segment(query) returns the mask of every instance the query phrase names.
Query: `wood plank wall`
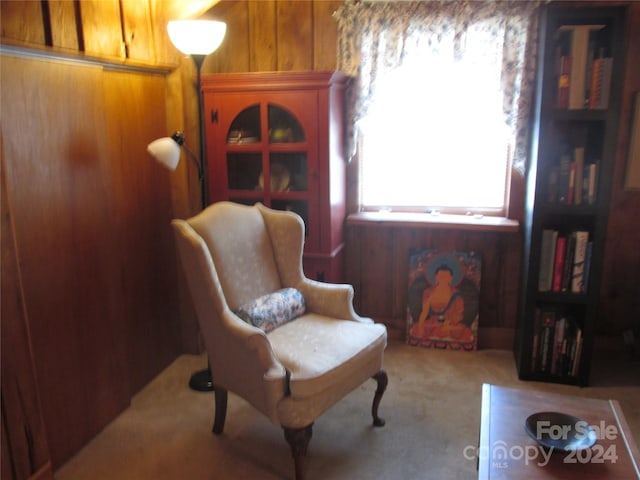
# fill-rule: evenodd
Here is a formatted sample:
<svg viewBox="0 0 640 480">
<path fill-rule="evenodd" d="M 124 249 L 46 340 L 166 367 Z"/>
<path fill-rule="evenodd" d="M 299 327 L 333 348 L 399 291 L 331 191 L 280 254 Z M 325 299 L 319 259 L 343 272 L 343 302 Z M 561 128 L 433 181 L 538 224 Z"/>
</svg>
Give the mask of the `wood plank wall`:
<svg viewBox="0 0 640 480">
<path fill-rule="evenodd" d="M 227 25 L 227 32 L 223 43 L 220 48 L 206 59 L 202 69 L 204 73 L 226 72 L 334 70 L 337 64 L 337 24 L 331 15 L 343 2 L 335 0 L 316 0 L 312 1 L 282 0 L 249 1 L 243 0 L 222 0 L 201 17 L 225 21 Z"/>
<path fill-rule="evenodd" d="M 628 6 L 627 21 L 627 57 L 624 62 L 626 70 L 625 76 L 616 161 L 613 177 L 613 185 L 609 213 L 609 222 L 607 234 L 600 308 L 597 329 L 600 334 L 606 335 L 617 334 L 629 330 L 633 331 L 640 346 L 640 223 L 638 216 L 640 210 L 640 190 L 628 190 L 624 188 L 627 159 L 629 148 L 634 94 L 640 92 L 640 3 L 633 2 Z"/>
<path fill-rule="evenodd" d="M 514 320 L 517 314 L 521 248 L 521 233 L 469 232 L 427 228 L 389 227 L 353 225 L 347 228 L 347 279 L 355 288 L 355 308 L 362 314 L 384 322 L 388 327 L 391 338 L 404 338 L 408 287 L 409 251 L 433 248 L 443 251 L 455 250 L 480 253 L 482 260 L 479 323 L 479 347 L 484 348 L 511 348 L 513 340 Z"/>
<path fill-rule="evenodd" d="M 36 375 L 43 400 L 43 416 L 54 466 L 59 466 L 127 406 L 132 395 L 172 361 L 181 350 L 173 240 L 169 226 L 172 215 L 169 174 L 149 160 L 145 145 L 152 139 L 165 135 L 164 117 L 165 77 L 105 70 L 100 67 L 2 56 L 2 133 L 7 179 L 7 193 L 11 202 L 19 264 L 24 286 L 24 302 L 30 327 Z M 3 283 L 18 280 L 6 276 L 3 264 Z"/>
<path fill-rule="evenodd" d="M 3 468 L 15 465 L 19 474 L 41 460 L 40 445 L 49 445 L 51 464 L 56 469 L 87 442 L 129 404 L 130 398 L 183 350 L 197 351 L 197 333 L 191 324 L 184 325 L 180 318 L 194 316 L 188 298 L 180 287 L 170 222 L 175 214 L 184 217 L 194 213 L 193 176 L 187 161 L 172 175 L 153 162 L 145 151 L 148 142 L 185 126 L 184 92 L 192 88 L 190 69 L 180 68 L 170 74 L 166 64 L 181 65 L 182 55 L 171 46 L 165 29 L 167 18 L 181 18 L 177 13 L 199 14 L 203 10 L 187 9 L 181 0 L 82 0 L 78 2 L 46 0 L 1 2 L 2 45 L 10 47 L 1 54 L 3 183 L 2 212 L 13 219 L 10 231 L 3 230 L 2 409 Z M 36 388 L 28 388 L 29 369 L 17 342 L 5 347 L 12 324 L 29 331 Z M 22 437 L 11 425 L 30 423 L 37 457 L 20 449 Z M 20 307 L 4 308 L 11 292 L 4 286 L 21 282 L 24 287 Z M 47 438 L 29 416 L 39 390 L 42 395 L 42 416 Z M 16 402 L 7 379 L 21 378 L 20 402 Z M 15 250 L 4 240 L 6 234 L 16 238 Z M 11 269 L 4 258 L 15 258 L 16 269 Z M 214 1 L 200 1 L 200 8 L 209 7 Z M 16 447 L 10 453 L 4 447 L 10 443 Z"/>
</svg>

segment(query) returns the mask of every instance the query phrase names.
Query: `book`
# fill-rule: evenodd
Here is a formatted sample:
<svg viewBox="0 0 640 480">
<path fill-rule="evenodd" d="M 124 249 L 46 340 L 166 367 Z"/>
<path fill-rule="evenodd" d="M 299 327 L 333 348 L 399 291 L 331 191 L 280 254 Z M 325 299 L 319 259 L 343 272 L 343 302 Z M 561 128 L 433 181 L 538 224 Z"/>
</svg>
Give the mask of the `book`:
<svg viewBox="0 0 640 480">
<path fill-rule="evenodd" d="M 584 203 L 588 203 L 589 178 L 590 172 L 590 166 L 591 165 L 587 164 L 583 166 L 583 189 L 582 187 L 583 193 L 582 192 L 583 201 Z"/>
<path fill-rule="evenodd" d="M 557 99 L 557 108 L 562 109 L 567 109 L 569 105 L 570 78 L 571 68 L 571 57 L 567 55 L 561 55 L 559 59 L 558 84 Z"/>
<path fill-rule="evenodd" d="M 574 148 L 574 162 L 575 166 L 574 170 L 575 174 L 574 185 L 574 193 L 573 204 L 578 205 L 582 204 L 583 198 L 583 191 L 584 169 L 584 156 L 585 150 L 582 146 Z"/>
<path fill-rule="evenodd" d="M 575 236 L 573 232 L 567 236 L 565 259 L 561 287 L 561 292 L 566 292 L 570 291 L 573 271 L 573 262 L 575 247 Z"/>
<path fill-rule="evenodd" d="M 581 355 L 583 339 L 582 341 L 582 330 L 580 327 L 576 327 L 575 346 L 575 351 L 572 359 L 572 363 L 571 376 L 577 376 L 579 372 L 580 366 Z"/>
<path fill-rule="evenodd" d="M 540 261 L 539 275 L 538 290 L 541 292 L 546 292 L 551 290 L 553 278 L 553 271 L 555 256 L 555 250 L 558 233 L 558 231 L 553 229 L 544 229 L 542 232 L 541 244 Z"/>
<path fill-rule="evenodd" d="M 551 309 L 544 309 L 541 318 L 541 330 L 539 360 L 539 371 L 545 373 L 549 371 L 552 358 L 553 348 L 553 342 L 556 316 L 556 312 Z"/>
<path fill-rule="evenodd" d="M 551 364 L 550 369 L 551 374 L 556 375 L 561 373 L 559 368 L 561 363 L 562 347 L 565 340 L 565 324 L 566 320 L 565 317 L 561 317 L 555 321 L 554 330 L 553 348 Z"/>
<path fill-rule="evenodd" d="M 587 203 L 590 205 L 594 205 L 597 197 L 597 184 L 598 166 L 597 161 L 593 163 L 589 164 L 588 183 Z"/>
<path fill-rule="evenodd" d="M 589 282 L 590 271 L 592 255 L 593 242 L 589 241 L 587 244 L 585 259 L 584 265 L 583 284 L 583 292 L 586 293 L 590 290 L 588 288 Z"/>
<path fill-rule="evenodd" d="M 589 97 L 589 109 L 604 109 L 608 108 L 611 85 L 611 81 L 613 62 L 613 58 L 609 57 L 604 58 L 598 58 L 594 60 L 593 65 L 590 94 Z"/>
<path fill-rule="evenodd" d="M 531 361 L 530 365 L 531 367 L 531 373 L 535 373 L 537 369 L 538 353 L 539 343 L 539 339 L 541 328 L 541 311 L 539 307 L 536 307 L 535 311 L 534 324 L 534 329 L 532 342 Z"/>
<path fill-rule="evenodd" d="M 571 162 L 572 164 L 571 156 L 566 153 L 561 155 L 559 163 L 558 177 L 557 184 L 557 199 L 558 203 L 567 203 L 568 201 L 570 178 Z"/>
<path fill-rule="evenodd" d="M 575 187 L 576 169 L 576 165 L 575 161 L 571 161 L 569 165 L 569 175 L 567 195 L 565 204 L 566 203 L 570 205 L 574 204 Z"/>
<path fill-rule="evenodd" d="M 584 274 L 587 245 L 589 238 L 589 231 L 575 231 L 575 247 L 572 278 L 571 289 L 571 293 L 584 293 Z"/>
<path fill-rule="evenodd" d="M 570 46 L 571 68 L 569 82 L 569 109 L 584 109 L 586 105 L 587 79 L 586 81 L 588 62 L 590 37 L 593 32 L 604 28 L 604 25 L 562 25 L 559 30 L 570 32 Z"/>
<path fill-rule="evenodd" d="M 562 235 L 558 235 L 556 240 L 556 244 L 554 264 L 553 272 L 552 291 L 555 292 L 559 292 L 561 291 L 564 268 L 567 237 Z"/>
<path fill-rule="evenodd" d="M 602 78 L 602 59 L 598 58 L 593 61 L 591 76 L 591 85 L 589 95 L 589 109 L 595 109 L 599 108 L 600 98 L 601 98 Z"/>
</svg>

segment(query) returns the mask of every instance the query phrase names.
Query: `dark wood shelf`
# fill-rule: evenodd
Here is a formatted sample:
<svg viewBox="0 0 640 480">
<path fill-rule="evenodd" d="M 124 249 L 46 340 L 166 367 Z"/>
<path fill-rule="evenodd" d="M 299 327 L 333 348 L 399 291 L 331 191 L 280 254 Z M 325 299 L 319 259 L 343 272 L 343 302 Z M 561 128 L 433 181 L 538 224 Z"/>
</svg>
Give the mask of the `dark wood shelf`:
<svg viewBox="0 0 640 480">
<path fill-rule="evenodd" d="M 623 76 L 625 7 L 590 4 L 557 4 L 553 2 L 544 6 L 541 25 L 537 75 L 541 80 L 535 102 L 535 132 L 532 142 L 532 167 L 527 174 L 526 210 L 523 225 L 525 240 L 524 244 L 520 309 L 516 332 L 515 358 L 520 379 L 585 386 L 589 383 L 598 301 L 601 284 L 609 202 L 615 159 L 617 130 L 620 113 L 620 94 Z M 574 231 L 587 230 L 591 253 L 588 267 L 588 281 L 585 292 L 577 293 L 539 291 L 538 283 L 543 269 L 542 236 L 545 229 L 554 229 L 568 239 Z M 559 98 L 559 68 L 561 56 L 583 51 L 587 64 L 594 61 L 599 50 L 613 58 L 608 109 L 557 109 Z M 561 175 L 569 179 L 569 162 L 578 165 L 597 164 L 595 199 L 592 203 L 568 204 L 549 201 L 552 175 Z M 573 46 L 561 42 L 560 27 L 592 24 L 604 25 L 597 34 L 589 36 L 582 49 L 572 50 Z M 572 362 L 578 358 L 574 375 L 550 374 L 541 370 L 541 358 L 548 367 L 550 361 Z M 570 275 L 574 274 L 574 265 L 570 265 Z M 563 260 L 574 263 L 574 257 Z M 592 85 L 588 76 L 585 85 Z M 571 41 L 575 41 L 576 35 L 574 31 Z M 575 356 L 579 344 L 580 354 Z M 581 101 L 579 96 L 572 101 Z"/>
</svg>

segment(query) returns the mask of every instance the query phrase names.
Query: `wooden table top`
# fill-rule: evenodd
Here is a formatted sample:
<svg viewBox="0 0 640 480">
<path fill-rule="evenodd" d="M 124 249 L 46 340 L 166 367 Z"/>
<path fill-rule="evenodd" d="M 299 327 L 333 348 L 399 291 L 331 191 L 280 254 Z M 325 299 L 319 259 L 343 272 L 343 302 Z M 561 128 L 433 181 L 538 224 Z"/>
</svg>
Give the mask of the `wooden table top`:
<svg viewBox="0 0 640 480">
<path fill-rule="evenodd" d="M 618 402 L 614 400 L 601 400 L 502 387 L 483 384 L 479 450 L 477 451 L 479 478 L 483 480 L 548 479 L 574 479 L 589 480 L 618 479 L 623 480 L 640 479 L 640 455 Z M 549 451 L 541 447 L 525 430 L 525 420 L 533 413 L 550 411 L 568 414 L 583 420 L 596 431 L 598 439 L 593 447 L 575 452 Z"/>
</svg>

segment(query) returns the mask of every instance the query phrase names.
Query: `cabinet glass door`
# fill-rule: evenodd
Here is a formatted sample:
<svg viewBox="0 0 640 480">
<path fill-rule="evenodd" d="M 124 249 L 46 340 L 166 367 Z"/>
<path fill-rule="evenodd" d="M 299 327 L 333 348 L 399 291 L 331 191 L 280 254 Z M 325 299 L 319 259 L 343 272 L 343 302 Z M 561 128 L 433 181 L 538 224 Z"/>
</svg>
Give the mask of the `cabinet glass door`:
<svg viewBox="0 0 640 480">
<path fill-rule="evenodd" d="M 314 149 L 316 134 L 312 108 L 314 97 L 305 92 L 293 94 L 274 94 L 267 100 L 253 93 L 243 94 L 213 95 L 207 98 L 209 110 L 217 112 L 219 117 L 211 123 L 215 133 L 211 138 L 216 154 L 210 169 L 211 201 L 227 200 L 249 205 L 259 202 L 274 209 L 292 211 L 301 216 L 305 224 L 306 247 L 317 248 L 319 237 L 317 231 L 318 214 L 311 206 L 310 202 L 317 194 L 317 174 L 313 171 L 317 153 Z"/>
</svg>

